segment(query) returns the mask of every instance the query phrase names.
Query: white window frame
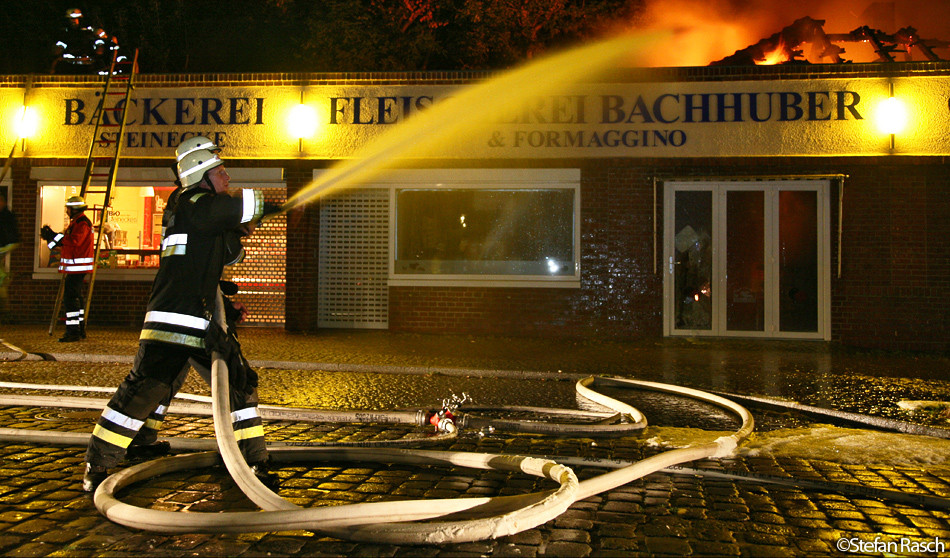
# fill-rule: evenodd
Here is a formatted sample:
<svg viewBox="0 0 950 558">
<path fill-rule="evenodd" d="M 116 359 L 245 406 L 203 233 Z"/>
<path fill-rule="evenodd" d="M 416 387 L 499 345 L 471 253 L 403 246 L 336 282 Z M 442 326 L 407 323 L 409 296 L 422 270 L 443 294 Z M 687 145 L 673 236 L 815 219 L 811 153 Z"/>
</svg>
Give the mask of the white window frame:
<svg viewBox="0 0 950 558">
<path fill-rule="evenodd" d="M 830 216 L 830 181 L 826 179 L 808 179 L 804 180 L 692 181 L 669 181 L 664 187 L 663 296 L 663 336 L 693 336 L 831 340 L 831 239 Z M 818 316 L 816 332 L 785 332 L 779 330 L 778 302 L 774 295 L 778 290 L 778 268 L 774 267 L 778 249 L 778 190 L 796 190 L 815 191 L 817 196 L 818 258 Z M 726 291 L 726 192 L 730 190 L 764 191 L 767 217 L 764 234 L 766 303 L 765 312 L 765 326 L 763 331 L 729 331 L 726 326 L 726 299 L 720 294 Z M 712 191 L 713 208 L 713 279 L 715 292 L 720 293 L 714 300 L 712 329 L 707 330 L 675 329 L 674 324 L 674 277 L 675 195 L 676 191 Z"/>
<path fill-rule="evenodd" d="M 36 167 L 31 169 L 31 179 L 36 180 L 39 192 L 36 212 L 34 237 L 39 239 L 39 230 L 42 225 L 42 194 L 45 187 L 75 187 L 77 191 L 81 188 L 84 167 Z M 116 177 L 116 188 L 137 187 L 163 185 L 174 186 L 175 175 L 170 167 L 119 167 Z M 282 168 L 254 168 L 228 167 L 231 189 L 256 187 L 263 188 L 286 188 Z M 111 281 L 152 281 L 157 273 L 157 268 L 136 269 L 112 269 L 102 268 L 96 270 L 97 277 Z M 38 280 L 58 280 L 60 275 L 57 268 L 43 266 L 40 260 L 40 247 L 39 242 L 34 251 L 34 266 L 32 278 Z"/>
<path fill-rule="evenodd" d="M 581 269 L 581 206 L 580 169 L 402 169 L 389 172 L 373 181 L 372 187 L 389 187 L 390 194 L 389 286 L 503 287 L 554 288 L 579 288 Z M 541 275 L 524 275 L 412 274 L 395 274 L 396 242 L 396 190 L 423 187 L 429 189 L 566 189 L 574 192 L 573 274 L 557 276 Z"/>
</svg>

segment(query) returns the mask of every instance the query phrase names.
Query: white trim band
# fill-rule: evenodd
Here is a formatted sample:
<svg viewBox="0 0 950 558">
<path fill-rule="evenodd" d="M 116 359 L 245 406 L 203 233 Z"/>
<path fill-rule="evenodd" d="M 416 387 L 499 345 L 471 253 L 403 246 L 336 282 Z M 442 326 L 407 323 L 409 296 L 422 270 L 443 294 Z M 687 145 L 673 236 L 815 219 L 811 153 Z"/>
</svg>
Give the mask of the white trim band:
<svg viewBox="0 0 950 558">
<path fill-rule="evenodd" d="M 250 407 L 248 408 L 242 409 L 235 411 L 231 413 L 232 422 L 236 423 L 240 421 L 256 418 L 260 416 L 258 412 L 256 407 Z"/>
<path fill-rule="evenodd" d="M 242 189 L 243 209 L 243 214 L 241 219 L 241 223 L 245 223 L 249 222 L 258 216 L 257 212 L 258 208 L 258 198 L 259 194 L 256 191 L 248 189 Z"/>
<path fill-rule="evenodd" d="M 188 235 L 184 233 L 179 233 L 170 235 L 162 241 L 162 249 L 164 250 L 169 246 L 186 245 L 188 241 Z"/>
<path fill-rule="evenodd" d="M 185 156 L 195 151 L 205 149 L 213 152 L 215 150 L 220 149 L 214 143 L 209 140 L 207 143 L 201 143 L 194 147 L 184 152 L 177 156 L 177 161 L 181 161 Z"/>
<path fill-rule="evenodd" d="M 170 312 L 158 311 L 151 311 L 146 314 L 145 322 L 162 323 L 187 327 L 193 329 L 206 330 L 210 322 L 205 319 L 189 315 Z"/>
<path fill-rule="evenodd" d="M 111 408 L 107 407 L 103 411 L 101 416 L 108 421 L 124 428 L 137 431 L 143 426 L 144 421 L 138 420 L 123 414 Z"/>
<path fill-rule="evenodd" d="M 189 176 L 195 173 L 200 171 L 204 171 L 210 168 L 223 164 L 223 161 L 215 155 L 207 161 L 201 163 L 184 172 L 180 176 L 181 180 L 184 181 L 185 177 Z"/>
</svg>

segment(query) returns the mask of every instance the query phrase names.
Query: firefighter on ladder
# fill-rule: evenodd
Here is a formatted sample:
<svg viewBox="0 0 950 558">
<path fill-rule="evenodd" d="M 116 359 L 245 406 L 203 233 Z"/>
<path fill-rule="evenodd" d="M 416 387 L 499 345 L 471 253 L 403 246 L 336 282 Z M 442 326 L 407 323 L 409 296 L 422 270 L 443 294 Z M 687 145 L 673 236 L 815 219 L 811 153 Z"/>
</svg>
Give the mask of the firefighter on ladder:
<svg viewBox="0 0 950 558">
<path fill-rule="evenodd" d="M 83 490 L 93 492 L 124 456 L 152 448 L 159 454 L 167 452 L 167 444 L 153 442 L 168 402 L 183 380 L 182 372 L 190 361 L 210 370 L 212 350 L 221 354 L 229 369 L 230 404 L 235 435 L 244 458 L 264 484 L 275 490 L 280 482 L 277 475 L 269 471 L 262 421 L 257 410 L 257 376 L 244 358 L 231 327 L 221 327 L 216 318 L 216 307 L 225 305 L 219 284 L 224 266 L 229 264 L 228 240 L 237 229 L 249 235 L 266 213 L 279 211 L 277 206 L 265 205 L 259 192 L 243 190 L 238 198 L 228 194 L 229 177 L 221 159 L 209 149 L 198 149 L 178 159 L 178 173 L 181 183 L 176 203 L 163 220 L 166 225 L 160 267 L 153 284 L 133 369 L 121 384 L 98 420 L 87 448 Z M 238 307 L 229 303 L 232 323 Z"/>
<path fill-rule="evenodd" d="M 75 195 L 67 199 L 66 208 L 71 221 L 63 233 L 57 233 L 47 225 L 43 226 L 40 232 L 41 239 L 46 240 L 51 251 L 60 245 L 61 250 L 59 271 L 64 274 L 63 295 L 63 303 L 66 315 L 66 332 L 59 342 L 75 342 L 86 338 L 85 329 L 84 304 L 82 286 L 86 275 L 93 271 L 94 261 L 94 244 L 92 224 L 85 212 L 87 205 L 81 196 Z"/>
</svg>

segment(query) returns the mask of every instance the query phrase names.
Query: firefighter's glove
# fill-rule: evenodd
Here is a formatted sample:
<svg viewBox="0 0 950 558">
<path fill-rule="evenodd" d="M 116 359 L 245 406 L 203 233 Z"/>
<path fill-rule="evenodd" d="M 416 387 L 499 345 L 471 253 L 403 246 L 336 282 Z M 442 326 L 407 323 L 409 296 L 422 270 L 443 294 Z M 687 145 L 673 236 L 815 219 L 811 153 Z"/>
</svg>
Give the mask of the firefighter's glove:
<svg viewBox="0 0 950 558">
<path fill-rule="evenodd" d="M 40 236 L 44 241 L 48 242 L 52 242 L 57 234 L 48 225 L 44 225 L 40 231 Z"/>
<path fill-rule="evenodd" d="M 239 288 L 237 284 L 231 281 L 227 280 L 219 280 L 219 286 L 223 295 L 228 296 L 232 296 L 238 293 Z M 230 303 L 227 300 L 225 303 L 225 308 L 227 309 Z"/>
<path fill-rule="evenodd" d="M 233 333 L 236 324 L 242 321 L 242 313 L 240 309 L 235 307 L 231 301 L 227 296 L 223 296 L 224 304 L 225 318 L 229 328 Z M 236 332 L 231 334 L 236 337 Z M 222 286 L 222 293 L 224 290 Z M 226 281 L 222 281 L 223 284 Z"/>
</svg>

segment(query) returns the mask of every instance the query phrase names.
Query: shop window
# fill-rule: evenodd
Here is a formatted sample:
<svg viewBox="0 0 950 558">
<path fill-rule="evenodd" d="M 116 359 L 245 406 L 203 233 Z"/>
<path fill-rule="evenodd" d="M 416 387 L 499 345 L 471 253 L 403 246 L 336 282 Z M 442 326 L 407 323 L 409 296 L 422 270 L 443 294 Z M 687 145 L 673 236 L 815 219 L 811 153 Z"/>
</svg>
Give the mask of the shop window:
<svg viewBox="0 0 950 558">
<path fill-rule="evenodd" d="M 158 269 L 162 229 L 162 214 L 173 190 L 171 173 L 165 169 L 151 168 L 120 169 L 119 182 L 113 190 L 111 208 L 105 213 L 96 280 L 119 281 L 151 281 Z M 261 223 L 255 233 L 244 240 L 245 258 L 241 263 L 225 268 L 224 277 L 238 284 L 240 300 L 247 306 L 250 316 L 246 325 L 280 325 L 284 323 L 286 242 L 286 217 L 281 216 Z M 40 200 L 37 210 L 36 236 L 43 224 L 47 224 L 59 233 L 70 223 L 65 208 L 66 199 L 80 193 L 81 169 L 67 167 L 33 168 L 31 177 L 39 182 Z M 231 190 L 249 188 L 262 191 L 267 201 L 280 204 L 286 200 L 286 189 L 280 168 L 249 168 L 233 167 L 228 169 L 231 179 Z M 45 242 L 37 242 L 33 277 L 50 279 L 58 277 L 58 250 L 51 253 Z M 87 191 L 87 215 L 97 229 L 103 216 L 102 205 L 104 195 Z"/>
<path fill-rule="evenodd" d="M 482 284 L 491 286 L 518 285 L 527 286 L 531 281 L 540 286 L 575 286 L 579 278 L 579 173 L 572 169 L 469 169 L 465 170 L 423 170 L 394 173 L 392 194 L 393 242 L 390 284 Z"/>
<path fill-rule="evenodd" d="M 396 192 L 396 243 L 395 274 L 574 276 L 574 191 L 565 189 L 401 189 Z"/>
<path fill-rule="evenodd" d="M 174 188 L 148 185 L 120 186 L 113 189 L 111 208 L 103 212 L 104 194 L 89 193 L 85 197 L 87 205 L 86 216 L 93 222 L 94 230 L 102 229 L 98 267 L 102 269 L 158 269 L 161 240 L 161 216 L 168 199 Z M 79 194 L 80 186 L 51 186 L 41 186 L 40 226 L 48 225 L 59 233 L 69 225 L 69 218 L 65 209 L 65 202 L 71 196 Z M 37 265 L 38 269 L 55 269 L 58 264 L 58 255 L 55 250 L 52 254 L 46 244 L 41 242 L 38 246 L 38 260 Z"/>
</svg>

